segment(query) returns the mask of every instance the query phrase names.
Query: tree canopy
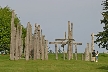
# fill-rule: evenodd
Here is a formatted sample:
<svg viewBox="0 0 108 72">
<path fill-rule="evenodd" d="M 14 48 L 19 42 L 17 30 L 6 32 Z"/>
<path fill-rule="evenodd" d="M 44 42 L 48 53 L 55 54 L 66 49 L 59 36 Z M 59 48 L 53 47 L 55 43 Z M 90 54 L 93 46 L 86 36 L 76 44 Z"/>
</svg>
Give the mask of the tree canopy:
<svg viewBox="0 0 108 72">
<path fill-rule="evenodd" d="M 0 51 L 5 50 L 9 50 L 10 49 L 10 45 L 11 33 L 10 34 L 11 30 L 11 21 L 12 13 L 12 9 L 11 9 L 7 6 L 3 8 L 1 6 L 0 9 Z M 15 19 L 14 21 L 15 27 L 17 24 L 21 24 L 19 18 L 18 19 L 17 15 L 15 15 Z M 23 33 L 22 37 L 24 38 L 26 33 L 26 30 L 23 26 L 23 30 L 22 28 Z"/>
<path fill-rule="evenodd" d="M 97 41 L 93 41 L 97 44 L 98 43 L 99 48 L 102 47 L 102 48 L 106 48 L 108 51 L 108 0 L 102 1 L 102 4 L 101 4 L 103 7 L 103 12 L 101 13 L 103 17 L 103 19 L 99 21 L 101 21 L 101 24 L 104 24 L 103 31 L 98 33 L 99 34 L 94 35 L 97 37 L 96 40 Z"/>
</svg>

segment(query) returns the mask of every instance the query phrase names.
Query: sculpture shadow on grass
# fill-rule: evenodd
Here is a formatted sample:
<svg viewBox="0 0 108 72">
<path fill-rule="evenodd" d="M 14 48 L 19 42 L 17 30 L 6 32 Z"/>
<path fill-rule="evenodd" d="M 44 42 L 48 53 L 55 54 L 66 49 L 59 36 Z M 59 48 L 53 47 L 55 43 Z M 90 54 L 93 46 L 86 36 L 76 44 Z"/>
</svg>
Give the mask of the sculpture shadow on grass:
<svg viewBox="0 0 108 72">
<path fill-rule="evenodd" d="M 106 66 L 102 66 L 96 69 L 108 70 L 108 65 Z"/>
</svg>

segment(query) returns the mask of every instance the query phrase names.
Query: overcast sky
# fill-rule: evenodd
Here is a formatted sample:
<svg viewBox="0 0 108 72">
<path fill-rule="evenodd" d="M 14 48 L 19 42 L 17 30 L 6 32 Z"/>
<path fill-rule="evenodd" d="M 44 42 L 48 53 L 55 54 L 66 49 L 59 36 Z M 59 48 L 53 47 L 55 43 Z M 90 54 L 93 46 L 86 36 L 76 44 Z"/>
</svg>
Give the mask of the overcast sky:
<svg viewBox="0 0 108 72">
<path fill-rule="evenodd" d="M 34 31 L 34 24 L 36 23 L 40 24 L 43 31 L 43 35 L 44 33 L 49 42 L 50 41 L 54 41 L 56 37 L 57 38 L 64 38 L 64 34 L 65 30 L 67 33 L 67 29 L 68 21 L 71 21 L 74 25 L 73 35 L 76 42 L 82 42 L 83 44 L 82 46 L 78 46 L 78 52 L 84 52 L 87 43 L 91 43 L 91 33 L 93 33 L 97 34 L 97 32 L 104 30 L 102 29 L 103 25 L 100 24 L 100 20 L 102 19 L 101 11 L 102 13 L 102 5 L 101 7 L 102 0 L 0 0 L 0 4 L 3 8 L 4 7 L 8 5 L 11 8 L 15 10 L 15 12 L 20 19 L 22 24 L 26 27 L 29 20 L 32 25 Z M 106 50 L 104 49 L 100 49 L 95 43 L 95 50 L 99 50 L 97 51 L 102 52 Z M 50 48 L 54 50 L 55 45 L 49 45 Z M 66 46 L 65 48 L 67 48 Z"/>
</svg>

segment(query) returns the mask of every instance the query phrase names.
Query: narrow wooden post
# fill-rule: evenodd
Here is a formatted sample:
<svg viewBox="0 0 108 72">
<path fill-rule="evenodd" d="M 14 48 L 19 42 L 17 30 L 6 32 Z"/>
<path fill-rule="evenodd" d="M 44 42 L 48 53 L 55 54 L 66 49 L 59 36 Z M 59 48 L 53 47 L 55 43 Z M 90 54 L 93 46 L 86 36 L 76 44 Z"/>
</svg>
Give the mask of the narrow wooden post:
<svg viewBox="0 0 108 72">
<path fill-rule="evenodd" d="M 65 61 L 65 55 L 64 46 L 67 44 L 62 44 L 61 47 L 63 47 L 63 58 Z"/>
<path fill-rule="evenodd" d="M 40 55 L 39 48 L 39 37 L 37 37 L 37 41 L 36 42 L 37 46 L 36 49 L 36 53 L 37 59 L 40 59 Z"/>
<path fill-rule="evenodd" d="M 32 51 L 33 53 L 33 49 L 32 42 L 33 44 L 32 40 L 33 42 L 32 37 L 33 39 L 32 34 L 32 27 L 30 23 L 29 33 L 30 39 L 30 46 L 29 48 L 30 50 L 29 49 L 30 53 L 29 51 L 30 55 L 29 55 L 32 60 L 33 55 Z"/>
<path fill-rule="evenodd" d="M 45 41 L 45 46 L 44 53 L 45 51 L 44 57 L 45 55 L 45 60 L 48 60 L 46 59 L 47 57 L 47 50 L 46 39 Z"/>
<path fill-rule="evenodd" d="M 37 50 L 37 59 L 40 59 L 40 55 L 41 51 L 40 52 L 41 47 L 41 43 L 40 30 L 40 25 L 38 25 L 38 43 L 37 47 L 38 45 Z"/>
<path fill-rule="evenodd" d="M 24 53 L 24 57 L 26 57 L 26 53 L 27 43 L 27 37 L 25 37 L 25 44 Z"/>
<path fill-rule="evenodd" d="M 32 34 L 32 48 L 31 52 L 32 56 L 32 59 L 34 59 L 34 34 Z"/>
<path fill-rule="evenodd" d="M 77 44 L 75 44 L 75 58 L 77 61 Z"/>
<path fill-rule="evenodd" d="M 34 35 L 34 60 L 38 59 L 37 58 L 37 52 L 36 54 L 37 50 L 37 24 L 35 24 L 35 28 Z"/>
<path fill-rule="evenodd" d="M 90 45 L 91 44 L 87 43 L 88 53 L 88 59 L 90 62 Z"/>
<path fill-rule="evenodd" d="M 58 55 L 57 44 L 55 44 L 55 50 L 56 56 L 56 60 L 58 60 Z"/>
<path fill-rule="evenodd" d="M 19 50 L 19 25 L 17 23 L 16 34 L 16 41 L 15 54 L 15 60 L 18 60 L 19 52 L 18 48 Z"/>
<path fill-rule="evenodd" d="M 63 47 L 63 57 L 65 61 L 65 56 L 64 45 Z"/>
<path fill-rule="evenodd" d="M 72 41 L 71 40 L 69 42 L 71 43 L 70 46 L 70 59 L 73 59 L 72 55 Z M 72 32 L 70 30 L 70 39 L 72 38 Z"/>
<path fill-rule="evenodd" d="M 29 46 L 30 41 L 29 43 L 30 37 L 29 39 L 30 33 L 29 32 L 30 28 L 29 30 L 30 26 L 30 22 L 28 22 L 27 27 L 27 31 L 26 42 L 27 40 L 26 45 L 27 45 L 26 48 L 26 60 L 30 60 L 29 59 L 30 54 L 29 56 L 30 52 L 29 54 L 30 51 L 29 50 L 30 44 Z"/>
<path fill-rule="evenodd" d="M 44 60 L 44 56 L 45 46 L 45 35 L 42 35 L 42 49 L 41 47 L 42 53 L 42 60 Z"/>
<path fill-rule="evenodd" d="M 89 61 L 89 43 L 87 43 L 87 48 L 85 48 L 85 61 Z"/>
<path fill-rule="evenodd" d="M 42 61 L 42 56 L 43 44 L 42 45 L 43 42 L 42 31 L 41 27 L 40 30 L 40 57 Z"/>
<path fill-rule="evenodd" d="M 45 60 L 48 60 L 48 40 L 45 40 Z"/>
<path fill-rule="evenodd" d="M 14 60 L 14 22 L 15 14 L 13 9 L 12 13 L 11 24 L 11 38 L 10 51 L 10 60 Z"/>
<path fill-rule="evenodd" d="M 70 49 L 71 55 L 71 59 L 73 59 L 73 40 L 71 40 Z M 71 23 L 71 28 L 70 35 L 70 39 L 73 39 L 73 23 Z"/>
<path fill-rule="evenodd" d="M 87 53 L 87 49 L 89 48 L 85 48 L 85 61 L 88 61 Z"/>
<path fill-rule="evenodd" d="M 67 49 L 68 56 L 68 60 L 70 60 L 70 39 L 69 41 L 70 37 L 70 21 L 68 21 L 68 51 Z"/>
<path fill-rule="evenodd" d="M 91 36 L 92 40 L 91 44 L 92 48 L 91 46 L 91 51 L 95 50 L 94 49 L 94 33 L 92 33 Z"/>
<path fill-rule="evenodd" d="M 91 61 L 93 61 L 92 54 L 92 53 L 94 49 L 94 33 L 92 33 L 91 36 Z"/>
<path fill-rule="evenodd" d="M 16 27 L 14 27 L 14 44 L 13 42 L 14 47 L 13 52 L 14 56 L 14 60 L 15 60 L 15 56 L 16 44 Z"/>
</svg>

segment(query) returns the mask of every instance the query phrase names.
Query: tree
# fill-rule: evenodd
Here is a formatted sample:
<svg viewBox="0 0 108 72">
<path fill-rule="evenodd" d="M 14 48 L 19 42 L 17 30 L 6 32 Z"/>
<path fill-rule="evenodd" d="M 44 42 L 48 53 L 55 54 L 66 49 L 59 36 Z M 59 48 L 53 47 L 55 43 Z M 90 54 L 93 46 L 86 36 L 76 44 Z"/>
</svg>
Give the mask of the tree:
<svg viewBox="0 0 108 72">
<path fill-rule="evenodd" d="M 98 37 L 96 39 L 96 41 L 93 41 L 97 44 L 98 43 L 99 48 L 102 47 L 102 48 L 106 48 L 108 51 L 108 0 L 102 1 L 104 3 L 100 4 L 103 5 L 103 10 L 102 14 L 103 18 L 101 21 L 101 24 L 104 24 L 103 31 L 98 33 L 98 34 L 94 36 Z"/>
<path fill-rule="evenodd" d="M 0 51 L 6 50 L 10 50 L 10 46 L 11 32 L 10 34 L 11 30 L 10 32 L 11 28 L 11 19 L 12 13 L 12 9 L 11 9 L 7 6 L 3 8 L 1 6 L 0 9 Z M 17 15 L 15 15 L 15 19 L 14 21 L 15 27 L 17 24 L 21 24 L 19 18 L 18 19 Z M 21 36 L 24 38 L 26 33 L 26 30 L 23 26 L 22 31 L 23 35 Z M 23 39 L 23 40 L 24 40 L 25 39 Z"/>
</svg>

